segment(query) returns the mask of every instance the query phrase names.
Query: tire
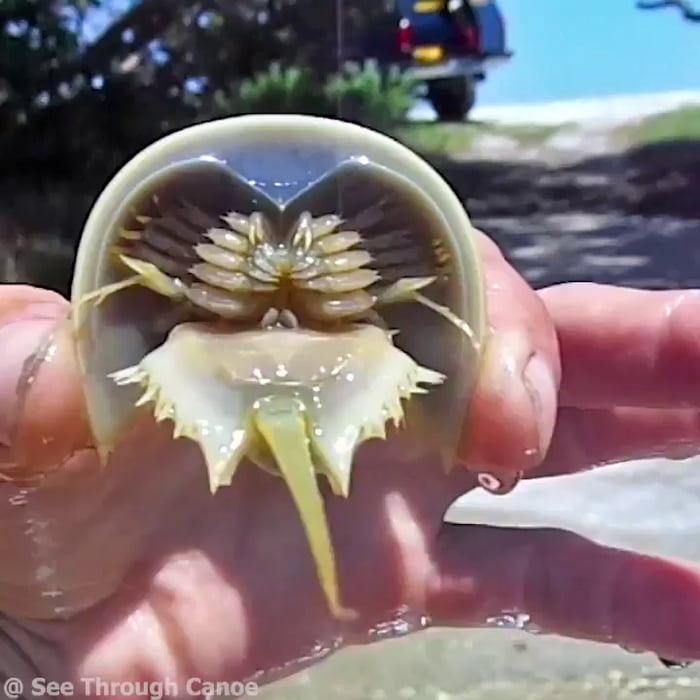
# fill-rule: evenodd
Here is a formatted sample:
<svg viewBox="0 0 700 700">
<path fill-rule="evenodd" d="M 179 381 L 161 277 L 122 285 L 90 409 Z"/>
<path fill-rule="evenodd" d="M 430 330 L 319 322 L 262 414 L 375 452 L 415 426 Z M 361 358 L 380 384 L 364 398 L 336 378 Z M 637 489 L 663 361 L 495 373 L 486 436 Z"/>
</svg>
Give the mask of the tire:
<svg viewBox="0 0 700 700">
<path fill-rule="evenodd" d="M 457 78 L 448 78 L 435 80 L 428 83 L 428 99 L 437 115 L 438 120 L 442 122 L 460 122 L 465 120 L 475 104 L 476 98 L 476 87 L 474 81 L 466 76 Z"/>
</svg>

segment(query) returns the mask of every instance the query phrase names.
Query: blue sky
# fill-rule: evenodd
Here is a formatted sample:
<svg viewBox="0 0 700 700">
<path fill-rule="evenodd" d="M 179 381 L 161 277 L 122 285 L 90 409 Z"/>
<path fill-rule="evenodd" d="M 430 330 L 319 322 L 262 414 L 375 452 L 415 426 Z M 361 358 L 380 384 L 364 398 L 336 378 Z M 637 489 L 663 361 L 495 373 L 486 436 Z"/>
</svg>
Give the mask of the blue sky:
<svg viewBox="0 0 700 700">
<path fill-rule="evenodd" d="M 572 99 L 585 97 L 692 89 L 700 89 L 700 24 L 687 23 L 675 9 L 642 11 L 635 8 L 635 0 L 498 0 L 507 21 L 510 48 L 517 53 L 509 64 L 493 72 L 480 90 L 479 103 L 485 105 Z"/>
</svg>

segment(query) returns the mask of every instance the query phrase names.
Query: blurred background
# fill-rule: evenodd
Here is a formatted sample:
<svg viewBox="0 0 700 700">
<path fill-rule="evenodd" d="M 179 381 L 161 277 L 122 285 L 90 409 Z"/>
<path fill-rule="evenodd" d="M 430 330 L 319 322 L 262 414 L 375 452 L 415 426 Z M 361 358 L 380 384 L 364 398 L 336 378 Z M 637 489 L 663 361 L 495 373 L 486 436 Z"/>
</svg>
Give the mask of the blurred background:
<svg viewBox="0 0 700 700">
<path fill-rule="evenodd" d="M 658 287 L 696 283 L 698 266 L 692 242 L 700 206 L 693 192 L 698 176 L 698 140 L 700 133 L 700 21 L 692 6 L 666 0 L 527 0 L 177 0 L 0 0 L 0 281 L 29 281 L 67 292 L 74 251 L 89 206 L 118 168 L 145 145 L 177 128 L 212 118 L 254 112 L 298 112 L 345 118 L 387 132 L 426 156 L 457 191 L 478 223 L 490 232 L 535 286 L 579 278 Z"/>
<path fill-rule="evenodd" d="M 462 199 L 476 225 L 491 235 L 534 288 L 567 281 L 594 281 L 649 288 L 700 287 L 700 4 L 672 0 L 161 0 L 0 0 L 0 282 L 26 282 L 68 293 L 76 244 L 91 204 L 123 163 L 152 141 L 176 129 L 213 118 L 258 112 L 294 112 L 344 118 L 383 131 L 413 148 L 435 166 Z M 700 675 L 691 669 L 667 669 L 649 655 L 534 634 L 526 619 L 502 617 L 480 632 L 435 631 L 384 642 L 380 648 L 343 651 L 317 669 L 265 690 L 265 697 L 447 700 L 519 698 L 700 698 Z M 450 520 L 564 527 L 612 545 L 700 560 L 699 462 L 673 463 L 653 460 L 520 487 L 505 499 L 471 495 L 452 506 Z M 387 637 L 402 637 L 401 622 L 380 632 Z"/>
</svg>

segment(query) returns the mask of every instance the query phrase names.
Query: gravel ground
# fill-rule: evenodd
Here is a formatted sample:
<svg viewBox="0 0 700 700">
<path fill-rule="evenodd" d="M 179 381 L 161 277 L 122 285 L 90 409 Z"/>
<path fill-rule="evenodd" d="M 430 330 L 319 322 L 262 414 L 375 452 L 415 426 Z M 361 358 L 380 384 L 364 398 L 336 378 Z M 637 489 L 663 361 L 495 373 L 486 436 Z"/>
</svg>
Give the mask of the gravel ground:
<svg viewBox="0 0 700 700">
<path fill-rule="evenodd" d="M 414 636 L 383 642 L 380 653 L 377 647 L 345 650 L 314 669 L 268 687 L 258 696 L 270 700 L 326 700 L 333 697 L 342 700 L 591 700 L 619 700 L 641 696 L 653 700 L 669 698 L 696 700 L 700 695 L 700 673 L 690 669 L 675 671 L 667 670 L 650 655 L 632 655 L 620 650 L 591 643 L 545 637 L 537 638 L 522 632 L 483 630 L 461 632 L 433 630 Z"/>
</svg>

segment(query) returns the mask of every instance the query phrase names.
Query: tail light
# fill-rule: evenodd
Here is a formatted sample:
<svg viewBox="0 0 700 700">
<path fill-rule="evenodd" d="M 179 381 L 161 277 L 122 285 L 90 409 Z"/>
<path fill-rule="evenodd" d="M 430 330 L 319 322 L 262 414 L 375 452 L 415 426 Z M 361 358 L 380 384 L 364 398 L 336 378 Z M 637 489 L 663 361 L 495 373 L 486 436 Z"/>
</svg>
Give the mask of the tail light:
<svg viewBox="0 0 700 700">
<path fill-rule="evenodd" d="M 405 18 L 402 18 L 399 23 L 397 37 L 400 50 L 403 53 L 411 53 L 414 47 L 414 34 L 409 20 Z"/>
<path fill-rule="evenodd" d="M 480 52 L 480 37 L 478 28 L 473 24 L 464 29 L 463 34 L 463 38 L 467 49 L 471 52 L 477 54 Z"/>
</svg>

